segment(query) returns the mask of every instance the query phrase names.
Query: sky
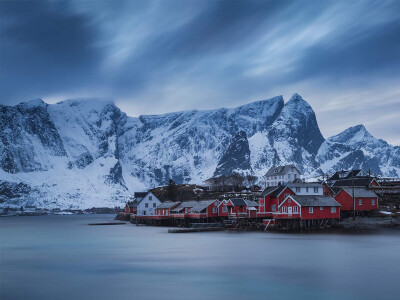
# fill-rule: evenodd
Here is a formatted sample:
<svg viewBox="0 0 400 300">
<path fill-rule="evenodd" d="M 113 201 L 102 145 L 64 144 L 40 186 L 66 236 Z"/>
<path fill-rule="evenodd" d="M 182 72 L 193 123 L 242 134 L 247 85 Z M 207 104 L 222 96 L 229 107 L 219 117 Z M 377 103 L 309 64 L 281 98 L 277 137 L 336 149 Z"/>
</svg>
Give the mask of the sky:
<svg viewBox="0 0 400 300">
<path fill-rule="evenodd" d="M 395 145 L 400 145 L 400 1 L 168 1 L 8 1 L 0 0 L 0 104 L 11 105 L 38 97 L 50 103 L 77 97 L 111 98 L 127 115 L 154 114 L 193 109 L 211 109 L 223 107 L 233 107 L 282 94 L 287 102 L 293 93 L 299 93 L 315 110 L 322 134 L 326 138 L 354 125 L 364 124 L 370 133 Z"/>
</svg>

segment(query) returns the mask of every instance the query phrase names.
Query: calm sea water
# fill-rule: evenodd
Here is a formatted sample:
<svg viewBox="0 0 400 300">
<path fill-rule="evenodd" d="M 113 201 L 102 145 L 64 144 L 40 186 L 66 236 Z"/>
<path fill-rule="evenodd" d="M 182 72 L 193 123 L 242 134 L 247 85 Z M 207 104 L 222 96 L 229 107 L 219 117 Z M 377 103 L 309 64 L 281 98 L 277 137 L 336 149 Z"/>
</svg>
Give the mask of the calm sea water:
<svg viewBox="0 0 400 300">
<path fill-rule="evenodd" d="M 87 226 L 92 222 L 111 221 L 114 216 L 108 215 L 54 216 L 0 218 L 0 299 L 189 299 L 317 299 L 380 299 L 397 298 L 400 293 L 400 231 L 393 230 L 359 234 L 290 234 L 251 232 L 236 233 L 232 232 L 222 232 L 167 234 L 167 228 L 137 226 L 130 224 L 115 226 Z"/>
</svg>

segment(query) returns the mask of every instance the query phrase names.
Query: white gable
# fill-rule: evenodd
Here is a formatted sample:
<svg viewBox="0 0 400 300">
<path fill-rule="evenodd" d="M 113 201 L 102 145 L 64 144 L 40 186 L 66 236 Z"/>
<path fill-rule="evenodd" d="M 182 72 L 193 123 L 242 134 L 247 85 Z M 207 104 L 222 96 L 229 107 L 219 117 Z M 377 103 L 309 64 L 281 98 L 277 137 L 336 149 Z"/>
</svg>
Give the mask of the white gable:
<svg viewBox="0 0 400 300">
<path fill-rule="evenodd" d="M 146 215 L 155 215 L 155 211 L 157 206 L 158 206 L 162 203 L 161 202 L 153 193 L 149 192 L 138 204 L 137 209 L 137 215 L 141 216 Z"/>
</svg>

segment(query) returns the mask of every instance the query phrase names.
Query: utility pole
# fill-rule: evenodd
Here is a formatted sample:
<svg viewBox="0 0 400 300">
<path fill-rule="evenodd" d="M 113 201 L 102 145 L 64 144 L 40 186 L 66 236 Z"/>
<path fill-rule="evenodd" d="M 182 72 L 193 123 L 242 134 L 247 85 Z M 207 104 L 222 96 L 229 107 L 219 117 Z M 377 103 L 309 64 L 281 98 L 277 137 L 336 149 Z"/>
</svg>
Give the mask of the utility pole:
<svg viewBox="0 0 400 300">
<path fill-rule="evenodd" d="M 353 221 L 355 221 L 355 201 L 354 186 L 354 176 L 352 176 L 352 190 L 353 206 Z"/>
</svg>

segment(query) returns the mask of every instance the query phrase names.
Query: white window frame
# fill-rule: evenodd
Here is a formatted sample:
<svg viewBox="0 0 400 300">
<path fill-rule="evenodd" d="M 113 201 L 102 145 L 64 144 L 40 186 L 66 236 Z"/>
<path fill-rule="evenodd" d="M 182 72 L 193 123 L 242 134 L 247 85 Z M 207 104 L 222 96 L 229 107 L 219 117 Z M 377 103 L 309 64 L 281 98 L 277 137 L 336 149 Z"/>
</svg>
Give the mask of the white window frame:
<svg viewBox="0 0 400 300">
<path fill-rule="evenodd" d="M 331 213 L 336 213 L 336 207 L 331 207 Z"/>
<path fill-rule="evenodd" d="M 313 207 L 309 207 L 309 213 L 314 213 Z"/>
<path fill-rule="evenodd" d="M 320 208 L 321 212 L 323 209 L 323 207 L 321 205 Z"/>
<path fill-rule="evenodd" d="M 282 208 L 282 213 L 287 213 L 287 208 L 288 207 L 284 206 Z"/>
<path fill-rule="evenodd" d="M 318 193 L 319 191 L 319 187 L 314 187 L 314 193 Z"/>
<path fill-rule="evenodd" d="M 358 205 L 361 206 L 362 206 L 362 199 L 358 199 Z"/>
<path fill-rule="evenodd" d="M 276 204 L 272 204 L 271 207 L 271 211 L 276 211 Z"/>
<path fill-rule="evenodd" d="M 371 199 L 371 205 L 375 205 L 375 199 Z"/>
<path fill-rule="evenodd" d="M 218 208 L 217 207 L 213 207 L 213 211 L 214 215 L 216 213 L 218 213 Z"/>
<path fill-rule="evenodd" d="M 294 206 L 293 209 L 293 213 L 298 213 L 298 206 Z"/>
</svg>

